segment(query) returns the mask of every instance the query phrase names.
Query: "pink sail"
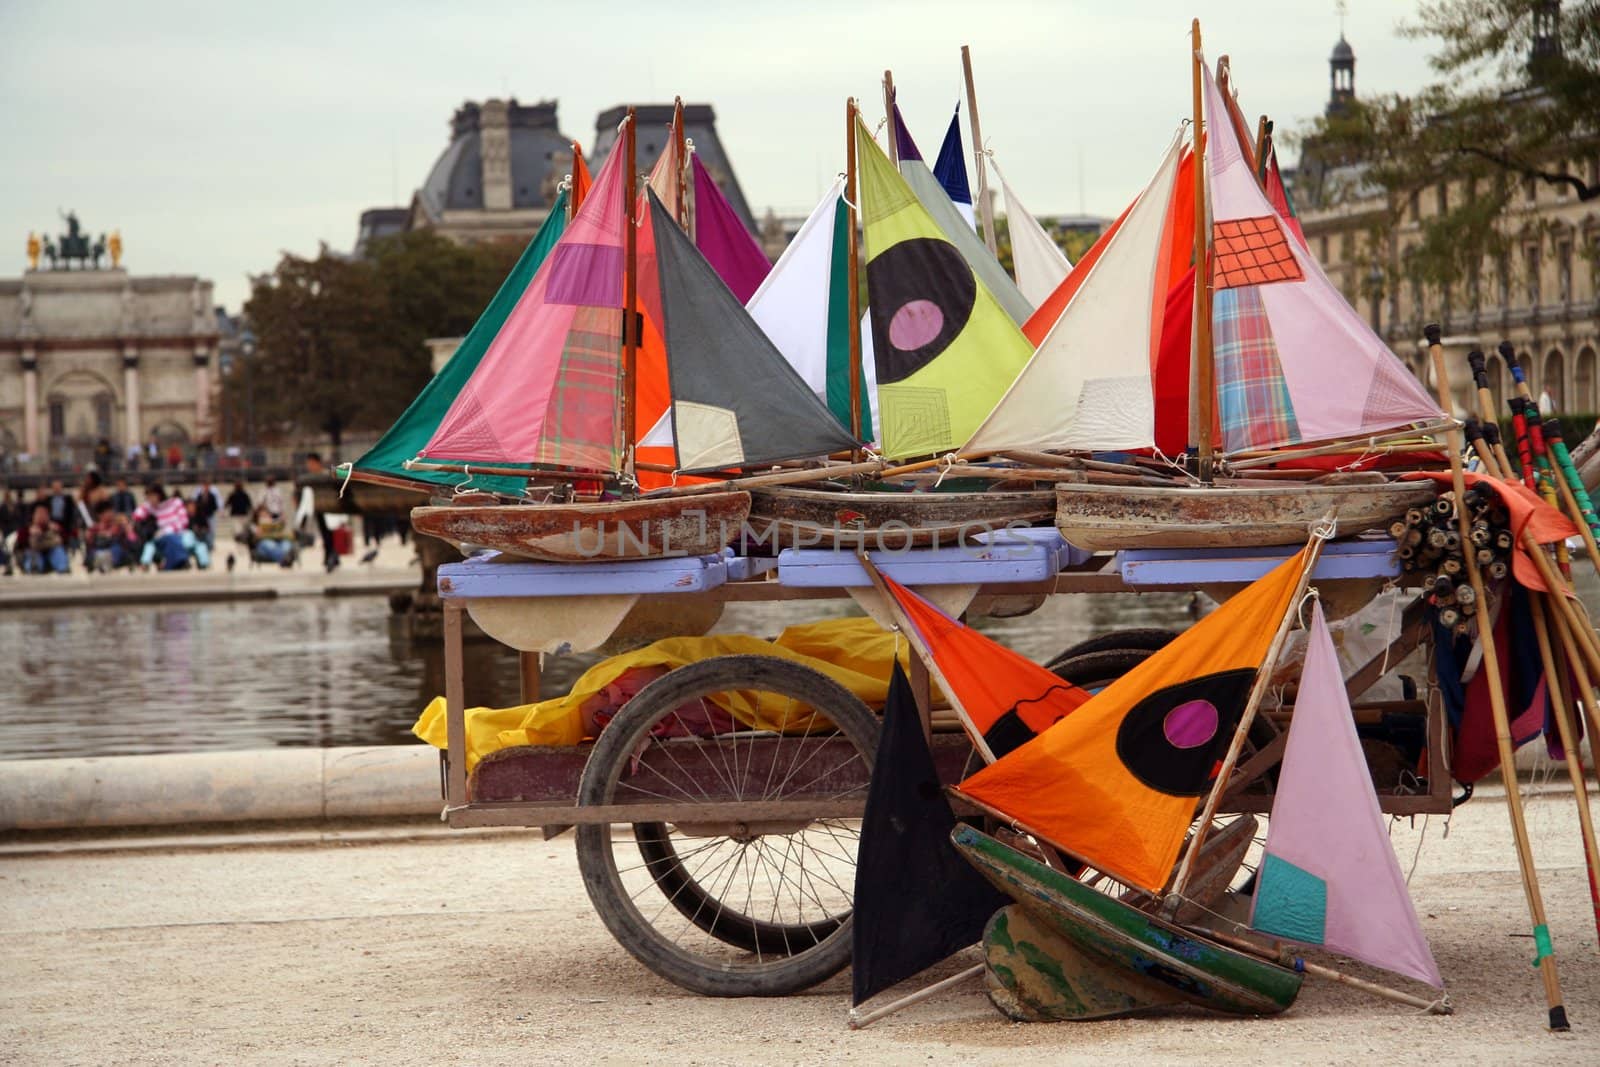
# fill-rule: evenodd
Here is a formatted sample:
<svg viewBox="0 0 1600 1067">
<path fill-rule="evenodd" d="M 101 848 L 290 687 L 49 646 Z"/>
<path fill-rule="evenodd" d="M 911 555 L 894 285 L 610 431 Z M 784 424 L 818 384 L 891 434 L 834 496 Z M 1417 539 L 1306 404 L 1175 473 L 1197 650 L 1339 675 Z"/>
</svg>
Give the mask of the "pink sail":
<svg viewBox="0 0 1600 1067">
<path fill-rule="evenodd" d="M 1266 448 L 1375 433 L 1441 417 L 1437 403 L 1324 275 L 1312 256 L 1293 238 L 1260 187 L 1238 140 L 1213 75 L 1206 69 L 1207 159 L 1213 226 L 1213 330 L 1219 414 L 1226 451 Z"/>
<path fill-rule="evenodd" d="M 471 463 L 537 464 L 578 471 L 610 472 L 620 467 L 619 394 L 624 242 L 622 151 L 612 151 L 579 210 L 494 338 L 473 375 L 460 391 L 421 456 Z"/>
<path fill-rule="evenodd" d="M 1251 926 L 1264 933 L 1305 944 L 1317 945 L 1442 989 L 1444 984 L 1419 923 L 1389 838 L 1356 730 L 1333 645 L 1319 603 L 1314 608 L 1305 660 L 1252 907 Z"/>
<path fill-rule="evenodd" d="M 692 159 L 694 187 L 694 233 L 696 246 L 741 303 L 746 304 L 770 271 L 771 264 L 738 215 L 725 198 L 696 154 Z"/>
</svg>

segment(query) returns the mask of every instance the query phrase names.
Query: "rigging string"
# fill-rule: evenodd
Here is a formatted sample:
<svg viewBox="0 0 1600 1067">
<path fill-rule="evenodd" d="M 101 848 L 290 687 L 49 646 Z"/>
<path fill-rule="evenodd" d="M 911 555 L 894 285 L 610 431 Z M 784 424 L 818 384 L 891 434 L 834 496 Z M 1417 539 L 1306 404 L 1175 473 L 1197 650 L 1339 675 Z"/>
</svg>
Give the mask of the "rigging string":
<svg viewBox="0 0 1600 1067">
<path fill-rule="evenodd" d="M 939 459 L 939 471 L 933 487 L 936 491 L 959 458 L 955 452 L 947 453 Z"/>
</svg>

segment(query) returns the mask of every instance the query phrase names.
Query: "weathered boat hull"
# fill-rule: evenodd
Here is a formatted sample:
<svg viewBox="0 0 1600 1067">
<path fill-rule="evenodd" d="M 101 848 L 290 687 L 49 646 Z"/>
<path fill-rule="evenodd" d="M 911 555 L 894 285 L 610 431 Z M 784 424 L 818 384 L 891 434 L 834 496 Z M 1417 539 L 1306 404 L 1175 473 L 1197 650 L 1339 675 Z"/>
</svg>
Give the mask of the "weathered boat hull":
<svg viewBox="0 0 1600 1067">
<path fill-rule="evenodd" d="M 1128 971 L 1179 1000 L 1221 1012 L 1243 1015 L 1275 1014 L 1287 1009 L 1297 996 L 1303 977 L 1292 970 L 1212 942 L 1091 888 L 965 824 L 952 833 L 952 843 L 992 884 L 1012 897 L 1036 921 L 1072 944 L 1074 949 L 1112 967 Z"/>
<path fill-rule="evenodd" d="M 516 557 L 553 562 L 578 562 L 639 559 L 715 554 L 740 534 L 750 509 L 750 495 L 744 492 L 717 492 L 674 498 L 644 498 L 627 501 L 595 503 L 416 507 L 411 510 L 412 527 L 419 533 L 440 538 L 463 548 L 492 548 Z"/>
<path fill-rule="evenodd" d="M 1114 550 L 1124 548 L 1254 547 L 1301 544 L 1308 538 L 1308 528 L 1330 510 L 1337 516 L 1339 537 L 1386 526 L 1410 508 L 1431 502 L 1436 492 L 1430 482 L 1334 485 L 1287 482 L 1268 486 L 1110 486 L 1065 483 L 1057 485 L 1056 527 L 1071 544 L 1086 550 Z"/>
<path fill-rule="evenodd" d="M 834 491 L 778 486 L 751 490 L 750 535 L 759 543 L 784 547 L 840 548 L 897 551 L 909 548 L 957 547 L 979 535 L 1011 526 L 1047 525 L 1057 510 L 1053 490 L 1010 490 L 990 492 L 906 492 Z"/>
<path fill-rule="evenodd" d="M 1161 985 L 1127 969 L 1107 964 L 1084 952 L 1017 903 L 998 910 L 986 925 L 982 942 L 989 999 L 1007 1017 L 1021 1022 L 1076 1021 L 1121 1016 L 1184 1003 L 1182 999 Z"/>
</svg>

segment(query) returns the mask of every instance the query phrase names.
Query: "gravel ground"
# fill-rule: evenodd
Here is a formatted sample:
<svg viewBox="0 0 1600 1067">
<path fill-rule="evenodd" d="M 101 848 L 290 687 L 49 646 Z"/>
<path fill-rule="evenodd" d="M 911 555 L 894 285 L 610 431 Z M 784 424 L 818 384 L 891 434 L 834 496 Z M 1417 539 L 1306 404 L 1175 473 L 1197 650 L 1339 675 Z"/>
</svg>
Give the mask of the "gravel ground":
<svg viewBox="0 0 1600 1067">
<path fill-rule="evenodd" d="M 778 1000 L 710 1000 L 685 993 L 650 975 L 613 942 L 588 906 L 569 837 L 545 843 L 535 834 L 434 834 L 422 840 L 284 847 L 147 848 L 0 857 L 0 1061 L 27 1063 L 549 1063 L 924 1062 L 1005 1063 L 1044 1054 L 1053 1062 L 1187 1063 L 1238 1058 L 1300 1063 L 1600 1063 L 1600 962 L 1572 800 L 1554 791 L 1529 801 L 1528 812 L 1574 1031 L 1550 1035 L 1503 802 L 1482 794 L 1452 819 L 1395 825 L 1393 839 L 1404 870 L 1416 859 L 1412 889 L 1458 1013 L 1430 1018 L 1330 983 L 1309 980 L 1295 1008 L 1276 1019 L 1237 1020 L 1190 1011 L 1090 1024 L 1013 1024 L 998 1015 L 976 981 L 856 1033 L 847 1030 L 847 975 L 801 996 Z"/>
</svg>

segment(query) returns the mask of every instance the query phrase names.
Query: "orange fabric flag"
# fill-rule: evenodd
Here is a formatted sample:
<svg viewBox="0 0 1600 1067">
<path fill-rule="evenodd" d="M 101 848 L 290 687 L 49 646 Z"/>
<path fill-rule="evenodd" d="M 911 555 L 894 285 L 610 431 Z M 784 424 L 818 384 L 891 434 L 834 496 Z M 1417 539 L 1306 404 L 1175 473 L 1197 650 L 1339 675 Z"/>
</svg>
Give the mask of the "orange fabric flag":
<svg viewBox="0 0 1600 1067">
<path fill-rule="evenodd" d="M 959 704 L 997 758 L 1017 748 L 1089 700 L 1091 694 L 1065 681 L 1044 667 L 955 620 L 912 591 L 884 575 L 886 585 L 936 663 L 947 697 Z"/>
<path fill-rule="evenodd" d="M 1516 548 L 1512 558 L 1513 575 L 1518 583 L 1526 588 L 1547 593 L 1551 592 L 1523 542 L 1523 532 L 1531 532 L 1539 544 L 1553 544 L 1579 535 L 1578 527 L 1563 514 L 1522 483 L 1501 481 L 1476 472 L 1464 472 L 1464 484 L 1468 489 L 1481 484 L 1491 489 L 1508 511 Z M 1431 480 L 1446 490 L 1454 486 L 1451 473 L 1414 471 L 1401 475 L 1402 480 Z"/>
<path fill-rule="evenodd" d="M 1129 885 L 1158 893 L 1166 883 L 1200 799 L 1209 789 L 1220 760 L 1227 749 L 1257 673 L 1296 591 L 1304 557 L 1303 550 L 1227 601 L 1219 609 L 1031 741 L 961 783 L 959 791 L 1011 817 L 1043 839 Z"/>
</svg>

